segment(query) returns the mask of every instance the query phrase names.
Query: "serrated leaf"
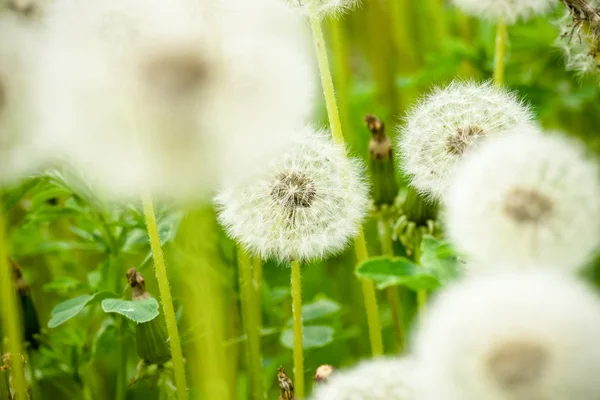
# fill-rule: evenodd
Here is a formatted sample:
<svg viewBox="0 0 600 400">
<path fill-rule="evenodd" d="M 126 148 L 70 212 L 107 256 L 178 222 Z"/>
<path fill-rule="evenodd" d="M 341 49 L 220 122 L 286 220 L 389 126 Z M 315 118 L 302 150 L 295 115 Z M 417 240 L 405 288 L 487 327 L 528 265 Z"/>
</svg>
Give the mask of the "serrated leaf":
<svg viewBox="0 0 600 400">
<path fill-rule="evenodd" d="M 303 322 L 307 322 L 312 321 L 325 316 L 337 313 L 341 308 L 339 304 L 332 300 L 324 298 L 325 299 L 319 299 L 311 303 L 307 303 L 302 306 L 302 318 Z M 292 322 L 291 317 L 288 321 L 289 326 Z"/>
<path fill-rule="evenodd" d="M 137 323 L 142 323 L 151 321 L 159 315 L 159 305 L 155 298 L 150 298 L 135 301 L 118 299 L 110 298 L 112 299 L 106 299 L 102 301 L 102 309 L 108 313 L 118 313 Z"/>
<path fill-rule="evenodd" d="M 420 261 L 423 269 L 436 276 L 442 285 L 460 278 L 462 274 L 462 267 L 454 250 L 447 241 L 437 239 L 431 236 L 427 235 L 423 237 L 421 248 L 422 253 Z"/>
<path fill-rule="evenodd" d="M 320 348 L 332 343 L 335 331 L 332 327 L 319 325 L 309 326 L 303 328 L 303 349 Z M 283 346 L 289 349 L 293 349 L 293 343 L 294 335 L 292 329 L 285 329 L 280 336 L 280 341 Z"/>
<path fill-rule="evenodd" d="M 413 290 L 434 290 L 441 284 L 435 275 L 404 257 L 394 257 L 382 256 L 371 258 L 360 263 L 357 267 L 355 273 L 359 278 L 373 280 L 376 284 L 378 289 L 383 289 L 392 286 L 404 286 Z"/>
<path fill-rule="evenodd" d="M 51 312 L 51 317 L 48 323 L 48 328 L 54 328 L 64 323 L 74 317 L 88 305 L 95 301 L 99 301 L 112 295 L 112 293 L 106 291 L 102 291 L 91 295 L 87 294 L 79 296 L 58 304 Z"/>
</svg>

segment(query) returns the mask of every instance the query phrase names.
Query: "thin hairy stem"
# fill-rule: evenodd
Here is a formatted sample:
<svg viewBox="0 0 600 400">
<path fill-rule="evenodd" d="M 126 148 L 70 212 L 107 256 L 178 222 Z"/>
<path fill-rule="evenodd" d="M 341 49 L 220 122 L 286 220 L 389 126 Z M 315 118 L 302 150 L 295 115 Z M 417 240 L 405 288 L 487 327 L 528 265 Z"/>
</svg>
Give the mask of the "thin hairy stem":
<svg viewBox="0 0 600 400">
<path fill-rule="evenodd" d="M 15 280 L 8 259 L 8 239 L 6 233 L 7 227 L 2 210 L 0 210 L 0 298 L 2 301 L 2 320 L 8 340 L 8 345 L 7 350 L 11 353 L 12 357 L 11 369 L 16 398 L 21 399 L 27 399 L 27 387 L 25 375 L 24 365 L 22 361 L 23 350 L 22 343 L 23 339 L 22 322 L 16 294 Z"/>
<path fill-rule="evenodd" d="M 154 267 L 157 280 L 167 328 L 169 336 L 169 341 L 173 364 L 173 369 L 177 391 L 178 400 L 186 400 L 189 398 L 188 394 L 182 350 L 172 298 L 166 267 L 164 256 L 161 246 L 160 238 L 152 200 L 149 194 L 145 194 L 142 198 L 144 212 L 150 244 L 154 262 Z"/>
<path fill-rule="evenodd" d="M 495 85 L 504 85 L 505 67 L 506 45 L 507 30 L 507 26 L 505 22 L 501 21 L 497 24 L 496 41 L 495 50 L 494 73 L 493 77 Z"/>
<path fill-rule="evenodd" d="M 262 365 L 260 345 L 260 337 L 259 310 L 256 299 L 257 295 L 253 283 L 252 268 L 250 256 L 242 249 L 238 249 L 238 268 L 243 324 L 247 339 L 246 345 L 247 361 L 247 370 L 250 377 L 251 387 L 252 399 L 257 400 L 263 400 L 267 398 L 262 379 Z"/>
<path fill-rule="evenodd" d="M 304 366 L 303 343 L 302 308 L 301 268 L 298 261 L 293 260 L 291 263 L 291 285 L 292 307 L 294 346 L 293 352 L 294 364 L 294 386 L 296 399 L 300 400 L 304 399 Z"/>
</svg>

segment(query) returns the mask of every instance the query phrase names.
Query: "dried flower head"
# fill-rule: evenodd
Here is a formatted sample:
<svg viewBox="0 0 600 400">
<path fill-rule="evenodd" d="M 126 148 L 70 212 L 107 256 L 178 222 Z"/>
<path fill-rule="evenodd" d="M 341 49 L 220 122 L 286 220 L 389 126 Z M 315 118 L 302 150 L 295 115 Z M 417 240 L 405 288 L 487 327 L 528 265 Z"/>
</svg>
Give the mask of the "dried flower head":
<svg viewBox="0 0 600 400">
<path fill-rule="evenodd" d="M 34 136 L 30 127 L 32 116 L 30 112 L 30 87 L 32 56 L 35 49 L 37 32 L 33 28 L 14 16 L 3 14 L 0 18 L 0 37 L 5 39 L 0 40 L 0 184 L 13 181 L 21 177 L 43 163 L 43 155 L 36 147 L 37 140 Z"/>
<path fill-rule="evenodd" d="M 407 359 L 393 358 L 381 358 L 376 360 L 366 361 L 351 369 L 338 371 L 325 383 L 319 385 L 312 396 L 312 400 L 410 400 L 414 398 L 412 383 L 412 376 L 414 375 L 415 365 L 413 361 Z"/>
<path fill-rule="evenodd" d="M 600 0 L 563 0 L 567 10 L 563 18 L 558 22 L 562 33 L 557 42 L 557 46 L 561 48 L 565 54 L 567 69 L 575 71 L 583 75 L 588 73 L 600 75 Z"/>
<path fill-rule="evenodd" d="M 525 20 L 537 15 L 541 15 L 551 10 L 558 2 L 558 0 L 452 0 L 453 3 L 467 14 L 480 18 L 488 19 L 496 21 L 500 20 L 511 24 L 521 20 Z"/>
<path fill-rule="evenodd" d="M 521 266 L 535 264 L 541 264 L 561 268 L 580 268 L 600 243 L 600 177 L 597 164 L 589 159 L 583 146 L 558 134 L 546 135 L 530 127 L 522 127 L 489 141 L 468 157 L 456 168 L 446 198 L 446 223 L 448 235 L 480 267 L 491 268 L 498 264 L 513 264 Z"/>
<path fill-rule="evenodd" d="M 268 167 L 268 173 L 251 183 L 225 189 L 215 199 L 219 209 L 219 220 L 231 236 L 242 244 L 247 250 L 264 258 L 274 257 L 282 261 L 296 260 L 305 261 L 319 258 L 341 251 L 356 234 L 366 214 L 368 206 L 368 187 L 363 178 L 363 168 L 357 160 L 347 159 L 344 147 L 333 143 L 326 133 L 313 131 L 308 127 L 291 147 Z"/>
<path fill-rule="evenodd" d="M 46 41 L 40 65 L 37 99 L 40 111 L 39 130 L 45 132 L 50 146 L 112 194 L 135 195 L 147 187 L 155 196 L 206 197 L 221 181 L 242 180 L 261 170 L 265 160 L 280 152 L 290 139 L 281 133 L 290 131 L 310 114 L 314 80 L 310 47 L 306 40 L 304 20 L 275 0 L 204 2 L 157 0 L 110 0 L 91 3 L 79 0 L 59 0 L 49 10 L 44 34 Z"/>
<path fill-rule="evenodd" d="M 424 385 L 419 385 L 419 400 L 509 400 L 542 399 L 546 400 L 593 399 L 600 393 L 600 381 L 596 378 L 600 361 L 600 349 L 596 344 L 600 329 L 600 298 L 583 283 L 562 274 L 539 269 L 520 273 L 513 272 L 472 277 L 442 292 L 433 304 L 417 334 L 415 353 L 422 369 Z"/>
<path fill-rule="evenodd" d="M 294 8 L 301 10 L 306 15 L 315 15 L 322 17 L 333 15 L 338 15 L 348 11 L 357 6 L 360 2 L 360 0 L 284 0 Z"/>
<path fill-rule="evenodd" d="M 495 136 L 514 126 L 527 123 L 532 119 L 531 110 L 511 93 L 488 83 L 462 82 L 455 82 L 444 88 L 438 88 L 422 100 L 407 116 L 405 125 L 399 129 L 401 135 L 398 147 L 398 155 L 401 161 L 401 170 L 411 178 L 412 185 L 423 194 L 435 199 L 440 199 L 445 191 L 454 165 L 485 138 Z"/>
</svg>

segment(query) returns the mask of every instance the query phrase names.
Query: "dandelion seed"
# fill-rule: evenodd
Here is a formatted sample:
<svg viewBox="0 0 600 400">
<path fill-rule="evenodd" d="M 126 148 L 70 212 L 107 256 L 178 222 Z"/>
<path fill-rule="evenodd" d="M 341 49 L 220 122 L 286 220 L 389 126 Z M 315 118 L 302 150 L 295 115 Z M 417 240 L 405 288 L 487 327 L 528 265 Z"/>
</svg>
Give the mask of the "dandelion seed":
<svg viewBox="0 0 600 400">
<path fill-rule="evenodd" d="M 415 398 L 412 380 L 416 365 L 412 360 L 396 358 L 383 358 L 364 362 L 351 369 L 338 371 L 328 379 L 328 382 L 319 385 L 312 397 L 313 400 L 411 400 Z"/>
<path fill-rule="evenodd" d="M 288 150 L 269 165 L 267 174 L 251 184 L 245 184 L 223 190 L 215 199 L 219 209 L 219 219 L 230 235 L 250 251 L 264 258 L 273 257 L 285 262 L 291 260 L 306 261 L 319 258 L 341 251 L 357 233 L 368 209 L 368 187 L 363 178 L 363 168 L 357 160 L 347 160 L 344 147 L 334 144 L 325 132 L 315 132 L 308 127 Z"/>
<path fill-rule="evenodd" d="M 412 185 L 423 194 L 434 199 L 441 199 L 447 187 L 449 177 L 455 164 L 486 138 L 495 136 L 514 126 L 527 123 L 532 120 L 531 111 L 511 93 L 487 83 L 482 84 L 471 82 L 455 82 L 445 88 L 437 89 L 423 100 L 408 114 L 405 126 L 399 129 L 401 135 L 397 150 L 403 172 L 409 176 Z"/>
<path fill-rule="evenodd" d="M 356 7 L 360 2 L 360 0 L 285 0 L 290 6 L 296 9 L 302 10 L 305 15 L 311 15 L 314 9 L 314 14 L 322 17 L 342 14 Z"/>
<path fill-rule="evenodd" d="M 422 370 L 417 398 L 427 400 L 514 400 L 535 399 L 554 400 L 595 398 L 600 391 L 600 383 L 596 377 L 600 360 L 600 350 L 595 343 L 600 332 L 600 300 L 593 290 L 581 282 L 562 274 L 539 269 L 518 273 L 512 272 L 472 277 L 442 292 L 434 301 L 416 337 L 415 356 Z"/>
<path fill-rule="evenodd" d="M 61 0 L 49 8 L 45 33 L 45 49 L 40 62 L 38 104 L 40 111 L 39 130 L 45 133 L 47 145 L 82 171 L 99 187 L 117 196 L 136 196 L 147 187 L 154 196 L 190 199 L 207 197 L 218 184 L 242 181 L 261 171 L 265 160 L 279 153 L 291 140 L 281 133 L 289 132 L 311 113 L 315 79 L 311 61 L 311 52 L 302 18 L 274 0 L 261 0 L 252 3 L 234 0 L 201 3 L 160 0 L 109 0 L 92 4 L 77 0 Z"/>
<path fill-rule="evenodd" d="M 492 268 L 498 265 L 508 265 L 522 266 L 540 264 L 552 267 L 573 269 L 580 268 L 590 257 L 598 245 L 600 234 L 600 177 L 597 164 L 589 159 L 582 145 L 556 134 L 546 135 L 536 129 L 523 126 L 487 142 L 469 156 L 456 168 L 446 198 L 446 223 L 448 235 L 459 248 L 472 258 L 474 268 Z"/>
<path fill-rule="evenodd" d="M 558 2 L 558 0 L 451 0 L 454 4 L 467 14 L 480 18 L 495 20 L 502 20 L 511 24 L 517 22 L 517 20 L 525 20 L 533 17 L 537 15 L 541 15 L 551 10 Z"/>
</svg>

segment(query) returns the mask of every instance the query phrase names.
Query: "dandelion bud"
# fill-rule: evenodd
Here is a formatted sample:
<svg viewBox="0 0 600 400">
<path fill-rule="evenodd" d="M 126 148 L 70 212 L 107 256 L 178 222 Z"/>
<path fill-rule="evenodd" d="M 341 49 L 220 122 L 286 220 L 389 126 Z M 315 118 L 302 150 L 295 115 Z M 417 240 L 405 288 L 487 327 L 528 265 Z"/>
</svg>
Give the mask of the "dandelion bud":
<svg viewBox="0 0 600 400">
<path fill-rule="evenodd" d="M 455 244 L 470 257 L 476 268 L 492 268 L 497 265 L 515 265 L 522 266 L 540 264 L 552 267 L 576 269 L 588 260 L 598 245 L 600 234 L 600 179 L 597 163 L 589 159 L 583 146 L 558 134 L 546 135 L 528 127 L 523 127 L 488 142 L 464 160 L 456 169 L 447 196 L 446 224 L 448 234 Z"/>
<path fill-rule="evenodd" d="M 456 163 L 486 138 L 495 136 L 512 127 L 529 123 L 532 119 L 532 114 L 528 107 L 518 100 L 514 94 L 488 83 L 462 82 L 454 82 L 444 89 L 438 88 L 419 103 L 407 116 L 405 126 L 400 129 L 400 139 L 398 147 L 398 155 L 401 162 L 401 169 L 410 179 L 412 185 L 421 193 L 433 199 L 441 199 L 448 185 L 448 179 Z"/>
<path fill-rule="evenodd" d="M 351 369 L 338 371 L 325 383 L 318 385 L 312 397 L 313 400 L 410 400 L 415 398 L 413 394 L 412 379 L 416 365 L 411 361 L 405 359 L 384 358 L 363 362 Z"/>
<path fill-rule="evenodd" d="M 593 399 L 600 391 L 600 382 L 597 378 L 600 350 L 596 344 L 600 329 L 600 300 L 595 292 L 583 283 L 566 275 L 542 270 L 531 270 L 526 272 L 494 274 L 469 278 L 443 292 L 435 299 L 418 332 L 415 342 L 415 354 L 420 364 L 424 384 L 419 386 L 419 400 L 471 400 L 542 399 L 546 400 Z"/>
<path fill-rule="evenodd" d="M 279 400 L 295 400 L 294 390 L 294 386 L 291 380 L 286 373 L 282 365 L 278 369 L 278 375 L 277 373 L 278 382 L 280 389 L 280 395 Z"/>
<path fill-rule="evenodd" d="M 219 220 L 231 237 L 237 240 L 250 252 L 265 258 L 273 257 L 283 262 L 291 260 L 305 261 L 321 258 L 343 250 L 349 240 L 353 239 L 366 215 L 369 203 L 368 194 L 369 189 L 363 178 L 363 168 L 357 160 L 347 159 L 345 147 L 334 143 L 326 132 L 314 132 L 308 127 L 289 149 L 268 165 L 268 173 L 251 183 L 224 189 L 215 199 L 219 212 Z"/>
<path fill-rule="evenodd" d="M 325 364 L 318 367 L 315 373 L 314 378 L 314 382 L 317 383 L 326 383 L 334 372 L 334 367 L 330 365 Z"/>
<path fill-rule="evenodd" d="M 520 0 L 516 1 L 510 0 L 451 0 L 454 4 L 467 14 L 480 18 L 492 20 L 501 20 L 511 24 L 519 20 L 525 20 L 537 15 L 541 15 L 551 10 L 558 2 L 558 0 Z"/>
<path fill-rule="evenodd" d="M 368 114 L 365 118 L 368 129 L 371 131 L 372 137 L 369 143 L 369 153 L 371 164 L 371 170 L 373 185 L 373 197 L 376 205 L 380 205 L 385 204 L 389 205 L 393 204 L 398 192 L 398 187 L 395 178 L 395 172 L 393 154 L 391 141 L 385 132 L 385 126 L 383 122 L 374 116 Z"/>
<path fill-rule="evenodd" d="M 168 334 L 164 318 L 161 313 L 155 318 L 148 322 L 136 324 L 136 346 L 138 355 L 148 364 L 162 364 L 170 359 L 171 355 L 168 343 Z M 152 297 L 145 289 L 145 282 L 143 276 L 134 268 L 130 268 L 126 276 L 132 291 L 132 300 L 137 301 L 146 299 Z"/>
</svg>

